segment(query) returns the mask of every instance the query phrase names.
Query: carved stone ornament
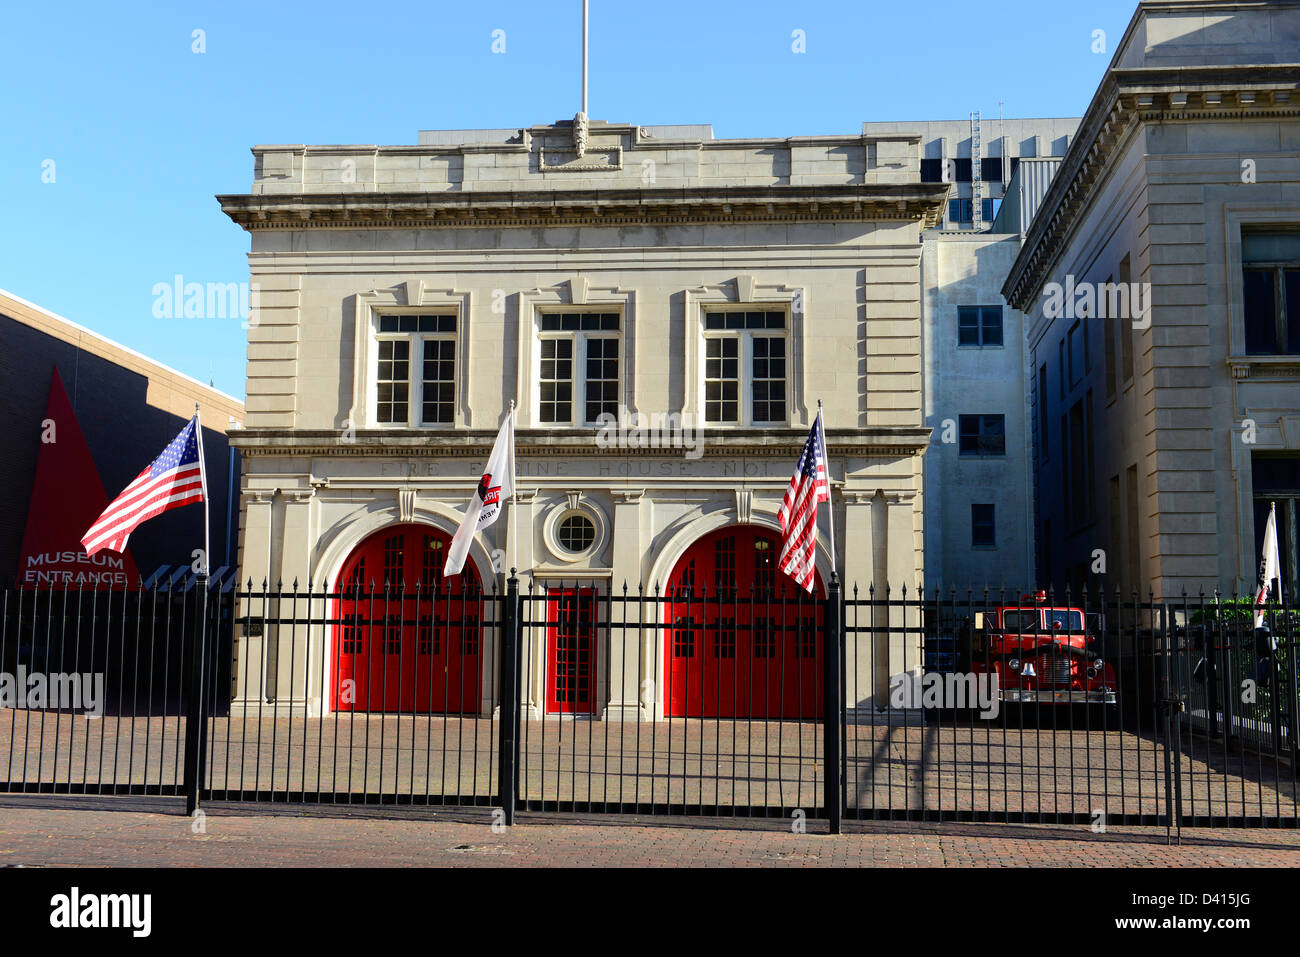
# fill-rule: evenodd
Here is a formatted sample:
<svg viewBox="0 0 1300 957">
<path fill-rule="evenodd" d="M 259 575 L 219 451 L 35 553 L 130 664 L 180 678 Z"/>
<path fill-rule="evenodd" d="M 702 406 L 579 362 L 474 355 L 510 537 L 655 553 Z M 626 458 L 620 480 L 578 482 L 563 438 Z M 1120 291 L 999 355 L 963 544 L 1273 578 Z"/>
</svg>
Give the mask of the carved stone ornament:
<svg viewBox="0 0 1300 957">
<path fill-rule="evenodd" d="M 574 150 L 578 158 L 584 157 L 588 140 L 588 119 L 585 112 L 579 111 L 574 117 L 572 132 Z"/>
</svg>

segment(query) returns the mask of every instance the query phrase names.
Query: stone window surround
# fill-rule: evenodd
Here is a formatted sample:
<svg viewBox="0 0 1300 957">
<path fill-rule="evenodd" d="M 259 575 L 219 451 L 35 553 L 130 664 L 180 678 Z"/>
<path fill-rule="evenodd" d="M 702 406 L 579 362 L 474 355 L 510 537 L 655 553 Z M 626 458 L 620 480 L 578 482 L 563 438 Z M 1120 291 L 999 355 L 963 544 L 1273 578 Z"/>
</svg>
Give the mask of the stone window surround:
<svg viewBox="0 0 1300 957">
<path fill-rule="evenodd" d="M 704 423 L 704 311 L 715 306 L 773 308 L 785 311 L 788 318 L 786 334 L 789 345 L 787 359 L 787 425 L 794 427 L 811 425 L 811 419 L 804 399 L 806 376 L 807 288 L 783 285 L 759 285 L 752 276 L 743 275 L 730 282 L 702 286 L 684 291 L 685 314 L 684 319 L 684 399 L 681 413 L 683 422 Z M 743 429 L 747 426 L 722 423 L 710 423 L 707 428 L 719 430 Z M 742 394 L 742 403 L 748 398 Z"/>
<path fill-rule="evenodd" d="M 1284 354 L 1247 355 L 1245 348 L 1245 317 L 1243 281 L 1242 230 L 1262 227 L 1266 230 L 1300 227 L 1300 205 L 1272 203 L 1227 203 L 1224 207 L 1226 288 L 1230 338 L 1229 347 L 1230 363 L 1243 366 L 1257 364 L 1262 367 L 1283 364 L 1278 360 L 1290 360 L 1284 363 L 1290 366 L 1300 365 L 1300 356 Z"/>
<path fill-rule="evenodd" d="M 612 526 L 603 509 L 574 491 L 566 493 L 566 500 L 556 504 L 547 509 L 542 517 L 541 526 L 544 541 L 552 559 L 564 564 L 586 566 L 603 553 L 610 541 Z M 560 523 L 566 518 L 578 513 L 592 522 L 595 532 L 592 544 L 580 552 L 572 552 L 561 545 L 558 536 Z"/>
<path fill-rule="evenodd" d="M 375 417 L 378 324 L 379 316 L 434 313 L 453 314 L 457 317 L 455 367 L 455 397 L 453 422 L 420 425 L 420 429 L 441 430 L 470 427 L 473 423 L 468 403 L 470 356 L 470 292 L 451 289 L 427 289 L 421 280 L 412 280 L 393 288 L 359 293 L 355 296 L 353 394 L 348 424 L 355 428 L 376 428 L 401 429 L 409 427 L 402 423 L 378 423 Z"/>
<path fill-rule="evenodd" d="M 619 393 L 620 404 L 635 414 L 636 356 L 636 291 L 617 287 L 591 288 L 585 278 L 580 276 L 557 285 L 518 292 L 518 349 L 515 400 L 520 413 L 520 427 L 568 429 L 576 431 L 595 428 L 591 425 L 568 425 L 542 422 L 540 418 L 538 380 L 540 357 L 540 316 L 545 313 L 569 310 L 583 312 L 617 311 L 620 315 Z"/>
</svg>

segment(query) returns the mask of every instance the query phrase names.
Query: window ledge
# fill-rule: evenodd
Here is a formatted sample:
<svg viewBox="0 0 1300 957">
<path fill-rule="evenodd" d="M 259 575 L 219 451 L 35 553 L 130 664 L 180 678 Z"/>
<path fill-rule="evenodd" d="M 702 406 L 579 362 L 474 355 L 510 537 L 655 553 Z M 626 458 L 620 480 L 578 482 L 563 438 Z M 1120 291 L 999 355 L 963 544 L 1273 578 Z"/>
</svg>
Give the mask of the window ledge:
<svg viewBox="0 0 1300 957">
<path fill-rule="evenodd" d="M 1270 354 L 1266 355 L 1237 355 L 1229 356 L 1226 361 L 1234 379 L 1257 378 L 1300 378 L 1300 354 Z"/>
</svg>

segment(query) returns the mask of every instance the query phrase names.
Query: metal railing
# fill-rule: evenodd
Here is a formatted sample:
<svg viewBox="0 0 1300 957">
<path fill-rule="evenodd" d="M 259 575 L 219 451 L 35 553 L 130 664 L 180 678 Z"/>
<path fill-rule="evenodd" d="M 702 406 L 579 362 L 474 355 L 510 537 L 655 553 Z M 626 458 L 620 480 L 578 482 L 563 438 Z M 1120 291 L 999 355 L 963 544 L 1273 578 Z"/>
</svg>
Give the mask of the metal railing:
<svg viewBox="0 0 1300 957">
<path fill-rule="evenodd" d="M 1298 825 L 1296 618 L 1271 608 L 1268 635 L 1258 634 L 1239 603 L 1213 596 L 1159 602 L 1149 595 L 850 588 L 842 598 L 836 581 L 814 596 L 776 581 L 757 588 L 633 589 L 584 580 L 537 579 L 521 592 L 512 578 L 503 592 L 451 591 L 442 584 L 343 589 L 228 587 L 108 591 L 11 589 L 0 593 L 0 791 L 177 796 L 192 810 L 201 801 L 498 808 L 508 824 L 517 811 L 826 819 L 834 832 L 842 820 L 951 820 L 1105 825 Z"/>
</svg>

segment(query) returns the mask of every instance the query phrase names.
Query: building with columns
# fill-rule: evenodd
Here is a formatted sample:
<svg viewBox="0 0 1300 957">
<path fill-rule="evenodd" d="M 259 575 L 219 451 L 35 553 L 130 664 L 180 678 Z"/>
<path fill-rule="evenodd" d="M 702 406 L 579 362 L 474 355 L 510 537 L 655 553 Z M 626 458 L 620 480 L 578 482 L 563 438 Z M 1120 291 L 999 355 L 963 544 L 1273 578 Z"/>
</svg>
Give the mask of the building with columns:
<svg viewBox="0 0 1300 957">
<path fill-rule="evenodd" d="M 824 404 L 833 505 L 820 516 L 818 589 L 830 578 L 829 516 L 833 515 L 838 568 L 847 585 L 917 586 L 923 579 L 924 493 L 921 465 L 931 436 L 922 409 L 921 232 L 943 220 L 948 185 L 922 182 L 920 136 L 909 131 L 824 137 L 718 140 L 707 126 L 648 127 L 587 121 L 524 129 L 424 132 L 414 146 L 258 146 L 251 192 L 218 197 L 224 212 L 249 232 L 254 311 L 249 337 L 246 428 L 233 438 L 244 459 L 240 579 L 344 590 L 387 580 L 444 584 L 463 595 L 493 589 L 516 560 L 524 587 L 554 589 L 559 604 L 613 588 L 772 588 L 780 536 L 776 513 L 820 399 Z M 271 695 L 315 715 L 335 708 L 345 651 L 370 637 L 339 633 L 296 648 L 305 661 L 278 661 L 273 635 L 237 635 L 235 711 Z M 465 572 L 455 583 L 441 581 L 441 558 L 483 469 L 494 438 L 513 401 L 517 411 L 518 510 L 476 536 Z M 650 720 L 669 710 L 663 698 L 598 665 L 576 698 L 555 693 L 556 648 L 540 648 L 526 664 L 522 693 L 531 714 L 560 710 Z M 919 638 L 861 648 L 850 682 L 850 706 L 884 705 L 889 674 L 917 666 Z M 474 686 L 430 703 L 434 710 L 487 712 L 495 700 L 494 657 L 473 640 Z M 667 628 L 609 639 L 636 643 L 619 651 L 661 674 L 676 651 Z M 415 626 L 385 640 L 401 656 L 426 648 Z M 567 633 L 557 623 L 547 640 L 571 648 L 606 632 Z M 392 703 L 369 700 L 355 706 L 381 711 Z M 583 647 L 587 660 L 605 660 L 604 650 Z M 703 655 L 720 638 L 705 628 Z"/>
</svg>

